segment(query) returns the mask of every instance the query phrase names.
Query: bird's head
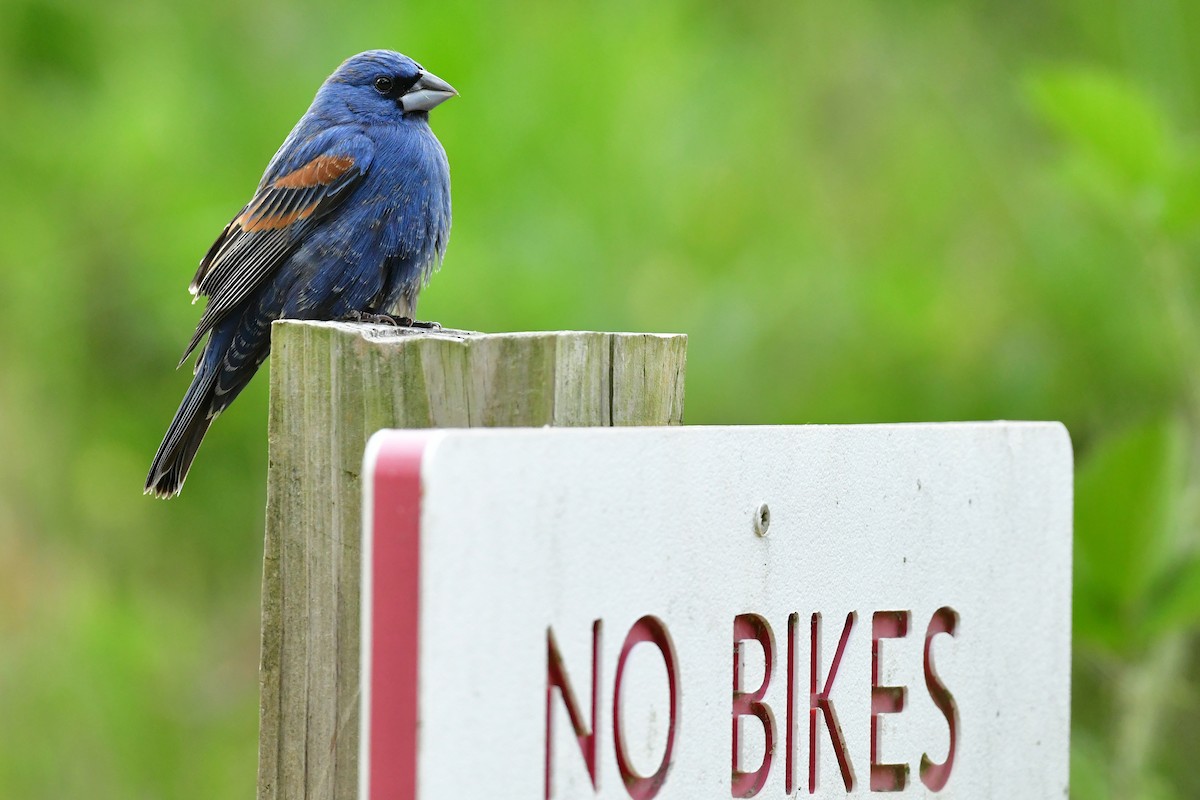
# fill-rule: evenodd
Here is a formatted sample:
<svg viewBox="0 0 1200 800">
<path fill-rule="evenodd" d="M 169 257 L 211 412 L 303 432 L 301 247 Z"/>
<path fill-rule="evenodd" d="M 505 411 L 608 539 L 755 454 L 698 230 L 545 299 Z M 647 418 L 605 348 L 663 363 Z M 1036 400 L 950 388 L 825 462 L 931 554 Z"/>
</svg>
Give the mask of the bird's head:
<svg viewBox="0 0 1200 800">
<path fill-rule="evenodd" d="M 451 85 L 421 67 L 417 62 L 399 53 L 387 50 L 372 50 L 355 55 L 345 61 L 326 81 L 317 95 L 317 105 L 343 106 L 357 115 L 384 118 L 395 118 L 397 114 L 424 114 L 458 93 Z"/>
</svg>

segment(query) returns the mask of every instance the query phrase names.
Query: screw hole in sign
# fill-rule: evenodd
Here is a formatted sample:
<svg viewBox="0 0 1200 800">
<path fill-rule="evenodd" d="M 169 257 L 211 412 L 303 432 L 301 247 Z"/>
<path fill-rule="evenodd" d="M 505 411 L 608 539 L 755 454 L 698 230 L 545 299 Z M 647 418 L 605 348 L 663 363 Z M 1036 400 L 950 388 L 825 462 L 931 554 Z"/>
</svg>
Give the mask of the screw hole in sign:
<svg viewBox="0 0 1200 800">
<path fill-rule="evenodd" d="M 761 537 L 766 535 L 770 526 L 771 518 L 770 510 L 767 504 L 763 503 L 758 508 L 754 516 L 754 530 L 757 535 Z"/>
</svg>

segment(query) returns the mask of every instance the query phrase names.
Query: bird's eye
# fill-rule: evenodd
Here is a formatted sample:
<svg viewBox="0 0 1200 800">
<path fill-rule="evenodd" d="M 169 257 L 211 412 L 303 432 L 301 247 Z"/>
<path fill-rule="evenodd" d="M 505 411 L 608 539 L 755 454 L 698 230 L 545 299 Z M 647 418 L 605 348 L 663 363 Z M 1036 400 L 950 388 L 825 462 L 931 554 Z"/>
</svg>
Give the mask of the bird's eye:
<svg viewBox="0 0 1200 800">
<path fill-rule="evenodd" d="M 386 94 L 392 90 L 393 86 L 393 82 L 391 78 L 386 76 L 380 76 L 374 80 L 374 88 L 382 94 Z"/>
</svg>

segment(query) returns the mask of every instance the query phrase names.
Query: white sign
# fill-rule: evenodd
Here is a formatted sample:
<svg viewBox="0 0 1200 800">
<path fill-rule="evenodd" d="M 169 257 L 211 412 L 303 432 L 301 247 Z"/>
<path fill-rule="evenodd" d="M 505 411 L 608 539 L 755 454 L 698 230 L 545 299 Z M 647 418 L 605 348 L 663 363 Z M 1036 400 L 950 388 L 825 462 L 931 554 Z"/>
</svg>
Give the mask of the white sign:
<svg viewBox="0 0 1200 800">
<path fill-rule="evenodd" d="M 375 800 L 594 798 L 860 797 L 1063 798 L 1068 778 L 1072 483 L 1072 453 L 1065 428 L 1046 422 L 920 425 L 380 432 L 365 455 L 361 796 Z"/>
</svg>

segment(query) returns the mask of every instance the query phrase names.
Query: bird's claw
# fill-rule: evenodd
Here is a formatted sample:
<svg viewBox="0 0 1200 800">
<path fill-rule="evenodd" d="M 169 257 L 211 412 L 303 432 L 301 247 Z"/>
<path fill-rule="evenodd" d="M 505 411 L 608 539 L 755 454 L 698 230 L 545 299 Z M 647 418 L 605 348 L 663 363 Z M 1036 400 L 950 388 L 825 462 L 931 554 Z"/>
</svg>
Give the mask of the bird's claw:
<svg viewBox="0 0 1200 800">
<path fill-rule="evenodd" d="M 343 317 L 341 321 L 375 324 L 383 324 L 397 327 L 418 328 L 432 330 L 439 330 L 443 327 L 436 321 L 418 321 L 406 316 L 397 316 L 358 311 L 351 311 Z"/>
<path fill-rule="evenodd" d="M 407 326 L 406 318 L 400 318 L 389 315 L 358 311 L 350 311 L 340 321 L 374 324 L 379 324 L 402 327 Z"/>
</svg>

